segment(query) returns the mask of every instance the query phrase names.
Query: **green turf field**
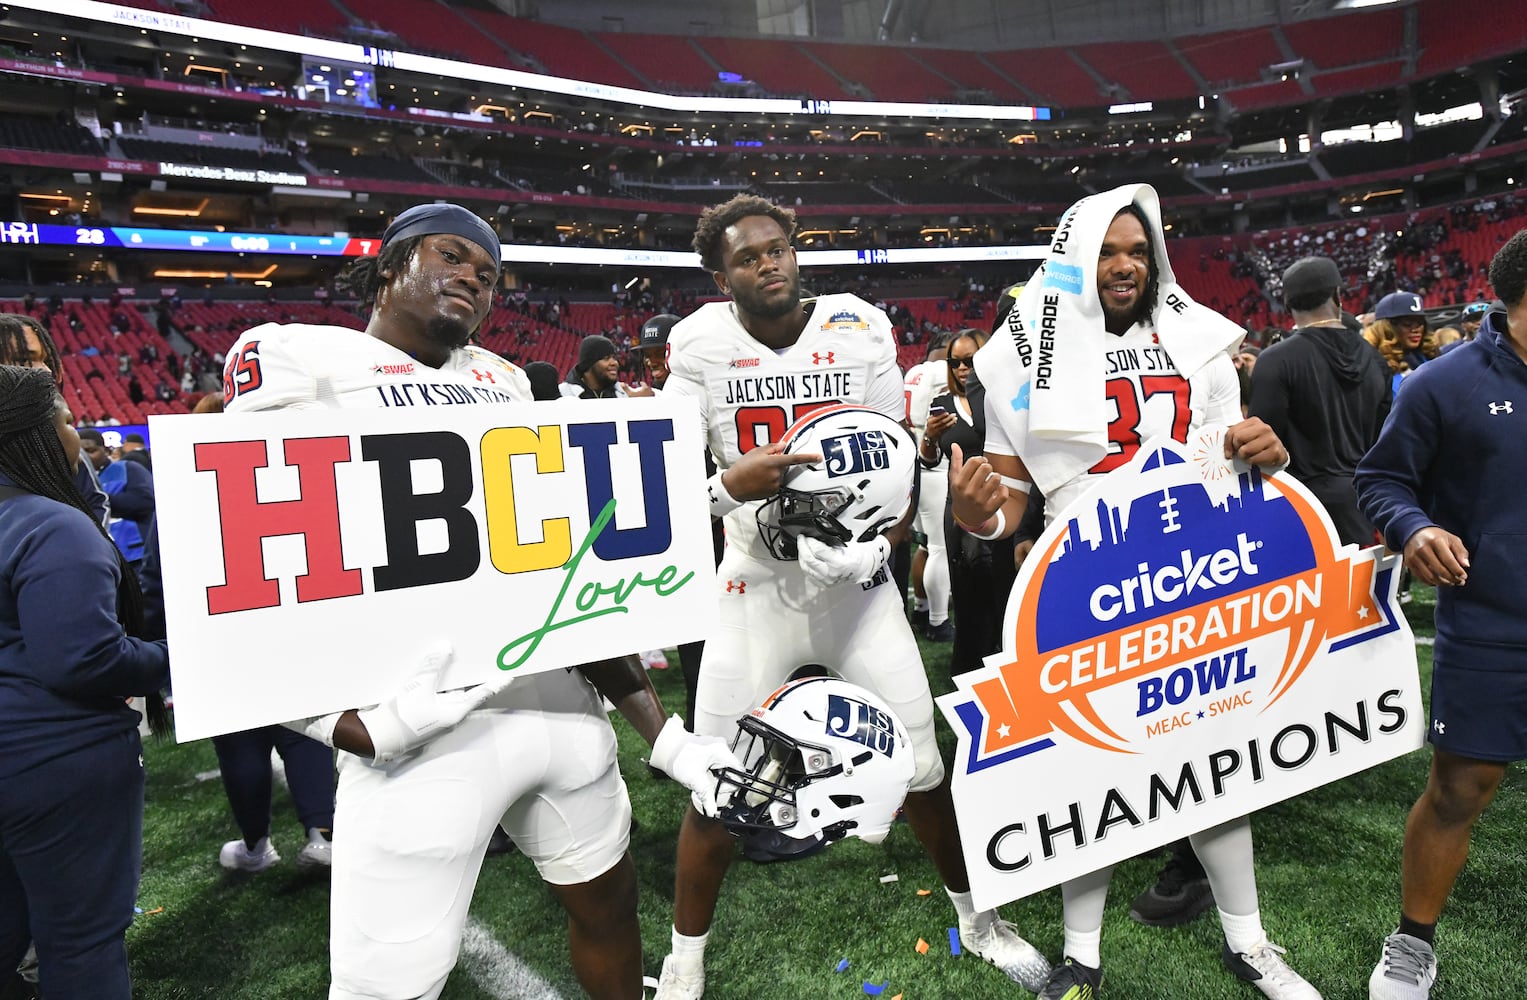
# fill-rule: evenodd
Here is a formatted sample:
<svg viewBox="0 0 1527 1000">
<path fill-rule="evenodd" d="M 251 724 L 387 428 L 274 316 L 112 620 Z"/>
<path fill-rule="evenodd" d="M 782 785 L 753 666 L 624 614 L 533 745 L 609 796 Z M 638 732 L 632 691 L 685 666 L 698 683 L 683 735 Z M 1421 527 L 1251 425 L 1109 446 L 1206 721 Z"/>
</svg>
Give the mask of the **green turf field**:
<svg viewBox="0 0 1527 1000">
<path fill-rule="evenodd" d="M 866 979 L 908 1000 L 1029 996 L 979 960 L 950 957 L 947 933 L 954 915 L 934 872 L 904 824 L 878 847 L 851 839 L 801 863 L 760 866 L 741 861 L 729 875 L 708 951 L 708 999 L 863 997 Z M 277 794 L 273 835 L 286 860 L 261 876 L 229 876 L 216 863 L 219 846 L 237 835 L 218 780 L 210 741 L 185 745 L 149 745 L 141 909 L 128 941 L 137 995 L 145 1000 L 181 998 L 322 998 L 327 991 L 327 880 L 298 872 L 291 862 L 302 839 L 284 791 Z M 1381 939 L 1397 922 L 1399 854 L 1404 816 L 1424 782 L 1429 755 L 1424 751 L 1258 814 L 1255 823 L 1263 918 L 1272 939 L 1290 949 L 1289 961 L 1331 1000 L 1362 1000 Z M 1433 996 L 1441 1000 L 1527 997 L 1527 973 L 1516 949 L 1524 924 L 1522 887 L 1527 881 L 1527 801 L 1519 768 L 1510 774 L 1475 837 L 1473 853 L 1438 933 L 1443 976 Z M 1128 902 L 1151 882 L 1159 861 L 1137 858 L 1116 871 L 1104 934 L 1105 996 L 1114 1000 L 1254 998 L 1261 995 L 1221 970 L 1218 922 L 1210 915 L 1175 931 L 1140 927 L 1127 919 Z M 487 859 L 475 899 L 473 918 L 484 931 L 445 989 L 445 1000 L 488 1000 L 521 995 L 509 988 L 494 941 L 567 998 L 580 996 L 566 959 L 563 915 L 526 860 L 516 855 Z M 639 763 L 645 745 L 617 718 L 622 761 L 639 827 L 631 842 L 639 873 L 646 973 L 655 976 L 668 949 L 675 837 L 685 797 L 675 783 L 654 781 Z M 1062 941 L 1058 889 L 1004 907 L 1004 915 L 1054 960 Z M 1429 592 L 1418 586 L 1408 612 L 1419 636 L 1431 636 Z M 923 646 L 936 694 L 948 690 L 945 646 Z M 682 706 L 682 682 L 676 665 L 652 675 L 667 704 Z M 1430 647 L 1419 649 L 1424 678 L 1430 675 Z M 947 760 L 954 736 L 940 725 Z M 932 945 L 925 956 L 914 949 L 919 937 Z"/>
</svg>

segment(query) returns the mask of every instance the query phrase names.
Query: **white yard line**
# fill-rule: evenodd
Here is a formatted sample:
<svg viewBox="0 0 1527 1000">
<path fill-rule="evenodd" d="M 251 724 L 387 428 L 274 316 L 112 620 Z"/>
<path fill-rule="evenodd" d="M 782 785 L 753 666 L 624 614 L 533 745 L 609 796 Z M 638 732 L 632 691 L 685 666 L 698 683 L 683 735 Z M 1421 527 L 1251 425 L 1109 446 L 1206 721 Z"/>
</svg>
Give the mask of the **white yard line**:
<svg viewBox="0 0 1527 1000">
<path fill-rule="evenodd" d="M 525 965 L 502 945 L 489 931 L 474 919 L 470 918 L 464 931 L 458 968 L 466 972 L 481 989 L 497 1000 L 563 1000 L 562 995 L 555 987 Z"/>
</svg>

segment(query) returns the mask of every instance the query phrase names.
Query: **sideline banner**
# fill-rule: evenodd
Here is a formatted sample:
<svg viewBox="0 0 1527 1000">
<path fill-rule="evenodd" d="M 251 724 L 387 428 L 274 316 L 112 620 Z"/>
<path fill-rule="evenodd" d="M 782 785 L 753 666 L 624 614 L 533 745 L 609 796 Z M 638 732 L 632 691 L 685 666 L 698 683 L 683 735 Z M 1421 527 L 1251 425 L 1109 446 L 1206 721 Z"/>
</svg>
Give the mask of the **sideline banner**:
<svg viewBox="0 0 1527 1000">
<path fill-rule="evenodd" d="M 1326 512 L 1306 489 L 1286 474 L 1267 476 L 1222 458 L 1224 427 L 1209 427 L 1189 440 L 1142 447 L 1129 464 L 1110 474 L 1053 521 L 1021 569 L 1006 610 L 1003 651 L 957 680 L 958 690 L 937 700 L 958 737 L 953 792 L 976 906 L 986 908 L 1020 898 L 1418 749 L 1425 730 L 1413 636 L 1396 603 L 1399 558 L 1340 544 Z"/>
<path fill-rule="evenodd" d="M 431 640 L 450 639 L 456 652 L 441 689 L 483 682 L 503 669 L 530 673 L 703 638 L 716 617 L 713 559 L 698 420 L 688 400 L 660 398 L 487 406 L 160 416 L 152 417 L 157 502 L 178 739 L 183 741 L 378 703 L 414 672 Z"/>
</svg>

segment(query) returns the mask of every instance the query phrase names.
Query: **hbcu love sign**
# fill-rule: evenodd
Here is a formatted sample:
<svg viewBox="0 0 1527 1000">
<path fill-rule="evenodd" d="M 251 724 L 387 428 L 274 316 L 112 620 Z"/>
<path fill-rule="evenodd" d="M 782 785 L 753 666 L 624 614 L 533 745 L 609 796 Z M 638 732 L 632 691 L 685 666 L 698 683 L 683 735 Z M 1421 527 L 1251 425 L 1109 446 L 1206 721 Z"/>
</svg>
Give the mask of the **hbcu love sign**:
<svg viewBox="0 0 1527 1000">
<path fill-rule="evenodd" d="M 154 417 L 156 488 L 179 740 L 187 740 L 377 703 L 413 674 L 428 643 L 446 638 L 455 649 L 442 689 L 479 683 L 506 670 L 530 673 L 702 638 L 715 617 L 714 568 L 704 491 L 703 446 L 692 404 L 675 398 L 404 410 L 365 410 Z"/>
<path fill-rule="evenodd" d="M 957 680 L 958 690 L 937 700 L 959 738 L 952 788 L 976 905 L 993 907 L 1085 874 L 1414 750 L 1425 734 L 1414 640 L 1395 600 L 1399 561 L 1376 548 L 1343 547 L 1320 503 L 1291 477 L 1235 468 L 1222 457 L 1224 427 L 1211 427 L 1182 444 L 1148 446 L 1055 518 L 1025 563 L 1007 604 L 1003 650 Z"/>
</svg>

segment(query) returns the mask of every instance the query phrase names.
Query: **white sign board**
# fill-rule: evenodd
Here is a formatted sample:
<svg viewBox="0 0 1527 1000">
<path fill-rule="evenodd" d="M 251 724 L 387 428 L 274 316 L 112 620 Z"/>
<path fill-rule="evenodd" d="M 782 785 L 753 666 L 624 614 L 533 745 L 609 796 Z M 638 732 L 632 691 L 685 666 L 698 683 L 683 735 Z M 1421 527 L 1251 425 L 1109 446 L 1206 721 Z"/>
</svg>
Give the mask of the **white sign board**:
<svg viewBox="0 0 1527 1000">
<path fill-rule="evenodd" d="M 1425 729 L 1413 637 L 1396 601 L 1398 561 L 1376 548 L 1343 547 L 1319 501 L 1290 477 L 1235 469 L 1222 458 L 1223 428 L 1207 428 L 1187 444 L 1148 446 L 1055 518 L 1021 569 L 1006 610 L 1003 651 L 957 679 L 958 690 L 937 700 L 959 738 L 952 787 L 975 904 L 983 908 L 1020 898 L 1405 754 L 1419 746 Z"/>
<path fill-rule="evenodd" d="M 396 691 L 432 640 L 448 639 L 456 652 L 441 686 L 463 687 L 511 670 L 530 673 L 703 638 L 716 617 L 714 567 L 698 418 L 689 400 L 661 398 L 470 407 L 152 417 L 157 505 L 178 738 L 183 741 L 377 703 Z"/>
</svg>

